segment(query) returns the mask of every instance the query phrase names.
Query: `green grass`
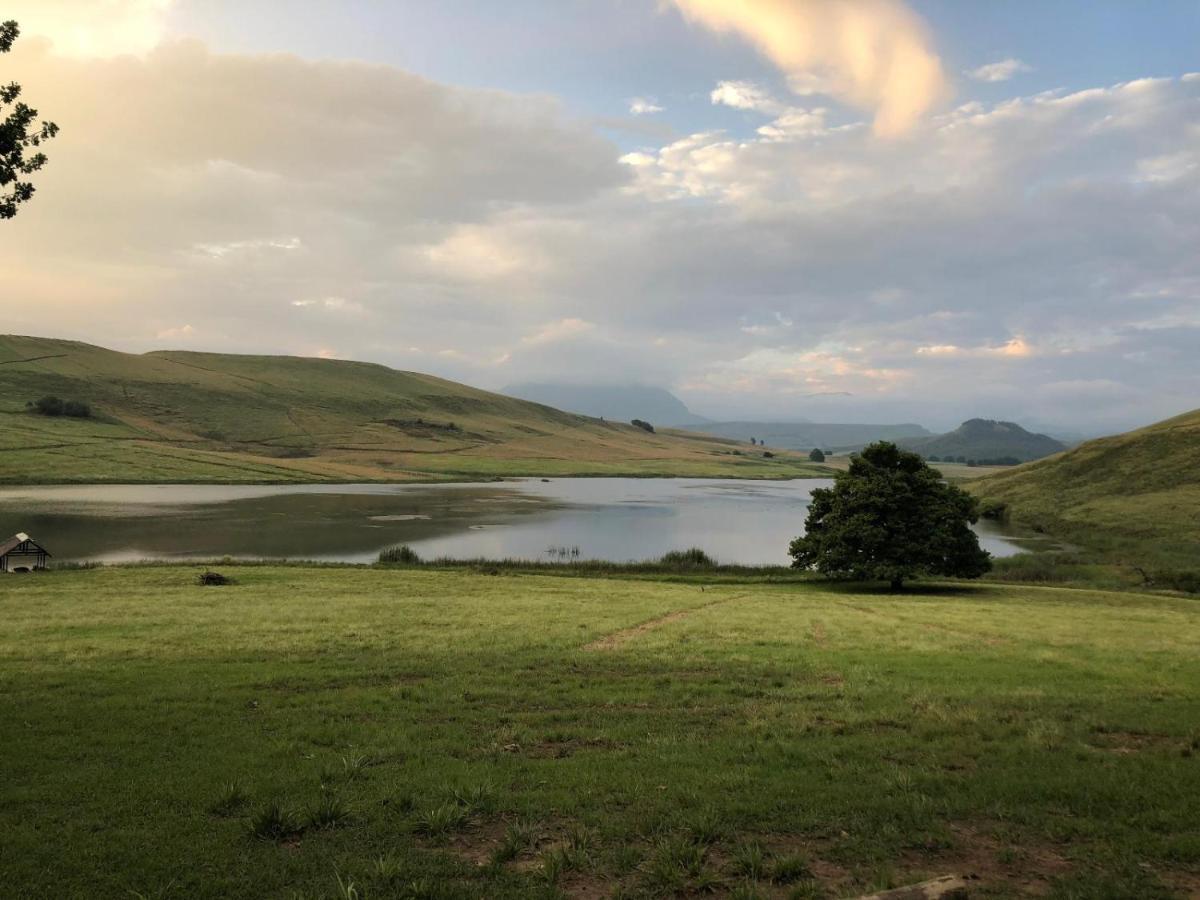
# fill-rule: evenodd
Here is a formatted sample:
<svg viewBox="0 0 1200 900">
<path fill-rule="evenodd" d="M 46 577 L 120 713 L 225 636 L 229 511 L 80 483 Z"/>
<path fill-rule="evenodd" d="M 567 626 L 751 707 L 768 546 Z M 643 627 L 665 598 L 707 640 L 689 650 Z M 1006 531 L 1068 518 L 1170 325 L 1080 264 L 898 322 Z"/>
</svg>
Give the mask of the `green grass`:
<svg viewBox="0 0 1200 900">
<path fill-rule="evenodd" d="M 1200 410 L 1129 433 L 1091 441 L 1064 453 L 970 482 L 969 489 L 987 503 L 1004 503 L 1007 515 L 1016 523 L 1076 543 L 1099 561 L 1140 566 L 1165 583 L 1181 569 L 1200 575 L 1200 445 Z"/>
<path fill-rule="evenodd" d="M 231 567 L 236 585 L 198 587 L 195 567 L 102 568 L 0 578 L 0 882 L 7 897 L 439 897 L 672 896 L 691 891 L 738 897 L 836 897 L 953 872 L 978 873 L 978 896 L 1185 897 L 1200 885 L 1200 833 L 1194 809 L 1200 790 L 1200 605 L 1182 598 L 1009 585 L 929 586 L 903 596 L 819 584 L 613 579 L 444 570 L 258 566 Z"/>
<path fill-rule="evenodd" d="M 685 432 L 648 433 L 630 425 L 587 418 L 433 377 L 364 363 L 322 359 L 165 352 L 134 356 L 76 342 L 0 335 L 0 483 L 311 482 L 479 480 L 519 476 L 665 476 L 782 478 L 825 473 L 798 454 L 782 452 L 770 459 L 740 442 Z M 26 411 L 25 403 L 47 394 L 89 403 L 94 419 L 49 418 Z"/>
</svg>

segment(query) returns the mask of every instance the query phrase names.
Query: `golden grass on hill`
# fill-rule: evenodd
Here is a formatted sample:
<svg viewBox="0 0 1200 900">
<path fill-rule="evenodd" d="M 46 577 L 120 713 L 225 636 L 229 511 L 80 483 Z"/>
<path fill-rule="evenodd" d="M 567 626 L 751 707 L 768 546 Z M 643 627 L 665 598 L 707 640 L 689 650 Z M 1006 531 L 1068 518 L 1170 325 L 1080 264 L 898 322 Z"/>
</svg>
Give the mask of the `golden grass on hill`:
<svg viewBox="0 0 1200 900">
<path fill-rule="evenodd" d="M 9 336 L 0 338 L 0 482 L 277 482 L 447 480 L 529 475 L 686 476 L 780 478 L 824 473 L 801 455 L 779 451 L 772 459 L 740 442 L 671 430 L 650 434 L 630 425 L 580 416 L 430 376 L 367 363 L 292 357 L 243 356 L 170 351 L 133 356 L 71 341 Z M 25 403 L 48 394 L 89 403 L 95 412 L 93 419 L 46 418 L 26 411 Z"/>
</svg>

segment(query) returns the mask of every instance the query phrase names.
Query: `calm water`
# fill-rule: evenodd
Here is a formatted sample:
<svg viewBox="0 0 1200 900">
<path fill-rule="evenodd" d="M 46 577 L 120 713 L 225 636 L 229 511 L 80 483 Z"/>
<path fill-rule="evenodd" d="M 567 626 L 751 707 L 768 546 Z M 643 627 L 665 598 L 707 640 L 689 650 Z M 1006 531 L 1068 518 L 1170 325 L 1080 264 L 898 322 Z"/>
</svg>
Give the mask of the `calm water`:
<svg viewBox="0 0 1200 900">
<path fill-rule="evenodd" d="M 553 559 L 566 555 L 622 561 L 655 558 L 670 550 L 697 546 L 724 563 L 787 564 L 787 543 L 802 530 L 811 489 L 832 483 L 822 479 L 769 482 L 699 479 L 605 479 L 532 479 L 486 485 L 142 486 L 45 486 L 0 489 L 0 536 L 25 531 L 45 545 L 57 560 L 113 561 L 225 557 L 302 559 L 371 562 L 384 547 L 407 542 L 423 556 Z M 997 557 L 1021 551 L 1018 540 L 989 523 L 980 523 L 981 543 Z"/>
</svg>

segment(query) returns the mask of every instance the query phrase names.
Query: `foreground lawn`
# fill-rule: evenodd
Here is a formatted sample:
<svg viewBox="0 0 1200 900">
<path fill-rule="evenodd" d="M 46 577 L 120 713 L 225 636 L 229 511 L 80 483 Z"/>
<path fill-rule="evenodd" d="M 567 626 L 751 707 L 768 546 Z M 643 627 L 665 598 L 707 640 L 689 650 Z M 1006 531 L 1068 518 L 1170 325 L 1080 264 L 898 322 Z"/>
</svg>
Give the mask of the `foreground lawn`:
<svg viewBox="0 0 1200 900">
<path fill-rule="evenodd" d="M 1200 604 L 1164 597 L 1006 586 L 961 587 L 897 597 L 810 585 L 708 584 L 379 569 L 230 567 L 234 586 L 199 587 L 193 569 L 149 566 L 0 578 L 0 895 L 20 897 L 442 897 L 637 896 L 838 897 L 951 872 L 978 874 L 976 896 L 1170 897 L 1200 892 Z"/>
</svg>

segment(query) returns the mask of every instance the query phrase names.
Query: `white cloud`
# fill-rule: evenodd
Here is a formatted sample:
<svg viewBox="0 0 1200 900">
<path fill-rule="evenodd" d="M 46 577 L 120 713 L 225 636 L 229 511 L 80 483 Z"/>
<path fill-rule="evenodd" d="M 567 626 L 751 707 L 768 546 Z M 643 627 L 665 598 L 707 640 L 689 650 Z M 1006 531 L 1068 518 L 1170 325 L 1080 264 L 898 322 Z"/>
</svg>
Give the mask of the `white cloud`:
<svg viewBox="0 0 1200 900">
<path fill-rule="evenodd" d="M 673 0 L 685 17 L 714 31 L 735 33 L 746 39 L 788 75 L 794 89 L 803 94 L 819 91 L 874 114 L 874 131 L 881 136 L 895 136 L 907 132 L 949 93 L 940 62 L 921 19 L 900 0 L 860 0 L 856 3 L 826 2 L 819 0 Z"/>
<path fill-rule="evenodd" d="M 750 81 L 721 81 L 710 94 L 711 102 L 715 105 L 724 105 L 739 109 L 755 111 L 777 116 L 786 110 L 786 106 L 770 95 L 764 88 Z"/>
<path fill-rule="evenodd" d="M 975 80 L 992 83 L 1008 81 L 1017 74 L 1032 71 L 1031 67 L 1017 58 L 1008 58 L 997 62 L 983 65 L 968 71 L 967 75 Z"/>
<path fill-rule="evenodd" d="M 635 97 L 630 100 L 629 105 L 629 111 L 633 116 L 653 115 L 664 111 L 664 107 L 647 98 L 639 97 Z"/>
</svg>

